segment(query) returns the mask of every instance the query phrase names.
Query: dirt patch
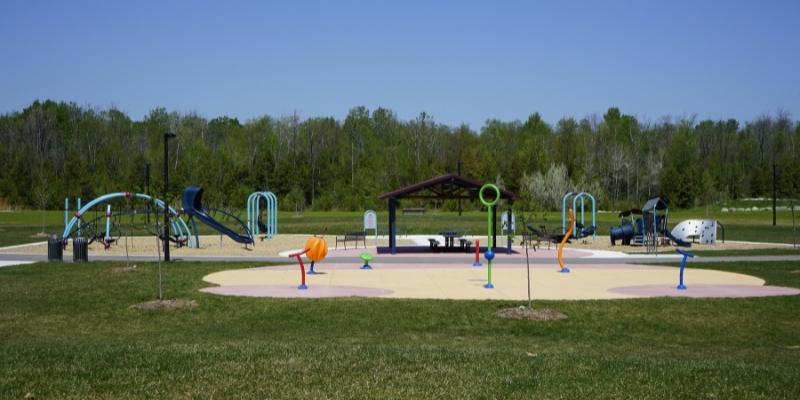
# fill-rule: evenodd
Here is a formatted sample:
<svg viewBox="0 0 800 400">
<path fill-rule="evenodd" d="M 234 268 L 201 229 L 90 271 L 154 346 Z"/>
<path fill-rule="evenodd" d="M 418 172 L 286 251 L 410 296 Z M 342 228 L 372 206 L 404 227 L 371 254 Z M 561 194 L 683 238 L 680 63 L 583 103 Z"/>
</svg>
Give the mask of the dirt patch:
<svg viewBox="0 0 800 400">
<path fill-rule="evenodd" d="M 132 273 L 137 272 L 143 270 L 137 268 L 137 264 L 132 266 L 126 267 L 117 267 L 110 269 L 110 272 L 113 273 L 117 274 Z"/>
<path fill-rule="evenodd" d="M 566 319 L 568 316 L 556 310 L 544 308 L 545 309 L 538 309 L 519 306 L 520 307 L 507 308 L 498 310 L 495 314 L 501 318 L 510 319 L 519 319 L 540 321 L 557 320 Z"/>
<path fill-rule="evenodd" d="M 154 300 L 130 306 L 133 308 L 148 310 L 162 310 L 167 311 L 185 309 L 191 309 L 199 306 L 195 300 L 167 299 L 169 300 Z"/>
</svg>

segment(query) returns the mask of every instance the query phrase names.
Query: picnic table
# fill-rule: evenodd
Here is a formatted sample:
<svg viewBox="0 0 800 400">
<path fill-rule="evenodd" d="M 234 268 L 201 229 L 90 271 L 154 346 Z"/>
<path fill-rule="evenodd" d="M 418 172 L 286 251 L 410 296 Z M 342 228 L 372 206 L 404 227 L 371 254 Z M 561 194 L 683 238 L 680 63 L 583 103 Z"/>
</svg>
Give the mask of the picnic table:
<svg viewBox="0 0 800 400">
<path fill-rule="evenodd" d="M 472 242 L 464 237 L 464 232 L 452 230 L 442 231 L 437 233 L 444 238 L 444 242 L 443 251 L 451 251 L 455 249 L 455 239 L 459 239 L 459 249 L 469 251 Z M 438 251 L 440 243 L 438 239 L 434 238 L 429 238 L 430 246 L 434 251 Z"/>
<path fill-rule="evenodd" d="M 443 232 L 439 232 L 439 235 L 443 236 L 445 240 L 445 244 L 444 244 L 446 249 L 453 248 L 454 246 L 454 240 L 455 238 L 459 238 L 463 236 L 460 232 L 456 231 L 441 231 Z"/>
</svg>

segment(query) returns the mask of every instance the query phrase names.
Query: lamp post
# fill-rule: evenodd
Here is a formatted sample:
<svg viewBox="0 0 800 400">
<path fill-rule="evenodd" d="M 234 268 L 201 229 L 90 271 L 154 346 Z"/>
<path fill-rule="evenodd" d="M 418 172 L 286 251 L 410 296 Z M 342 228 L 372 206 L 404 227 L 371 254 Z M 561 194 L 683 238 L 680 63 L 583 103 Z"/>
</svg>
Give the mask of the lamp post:
<svg viewBox="0 0 800 400">
<path fill-rule="evenodd" d="M 777 169 L 775 161 L 773 159 L 772 168 L 772 184 L 773 188 L 772 199 L 772 226 L 776 226 L 776 211 L 777 185 L 776 181 L 777 175 Z"/>
<path fill-rule="evenodd" d="M 169 176 L 169 148 L 168 144 L 170 138 L 175 138 L 176 134 L 169 132 L 164 132 L 164 167 L 163 171 L 164 181 L 164 219 L 163 236 L 164 260 L 169 263 L 170 259 L 169 234 L 169 217 L 170 219 L 169 211 L 168 194 L 169 186 L 168 182 Z"/>
</svg>

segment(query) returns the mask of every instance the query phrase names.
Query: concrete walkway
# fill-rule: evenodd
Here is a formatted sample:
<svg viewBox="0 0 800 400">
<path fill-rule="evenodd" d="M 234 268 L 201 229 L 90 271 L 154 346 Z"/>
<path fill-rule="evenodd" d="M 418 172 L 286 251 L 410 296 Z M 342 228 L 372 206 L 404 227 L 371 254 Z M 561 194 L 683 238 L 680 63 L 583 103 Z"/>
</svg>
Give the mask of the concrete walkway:
<svg viewBox="0 0 800 400">
<path fill-rule="evenodd" d="M 565 256 L 567 264 L 577 264 L 662 263 L 675 263 L 680 261 L 679 257 L 671 255 L 647 256 L 630 255 L 614 257 L 594 258 Z M 743 256 L 697 257 L 692 259 L 691 263 L 741 262 L 800 261 L 800 255 L 777 255 L 775 256 Z M 183 256 L 172 258 L 177 261 L 208 262 L 286 262 L 287 257 L 209 256 Z M 411 256 L 430 264 L 455 263 L 461 262 L 470 263 L 473 257 L 448 254 L 435 257 L 421 254 Z M 47 260 L 46 254 L 0 254 L 0 261 L 25 261 L 32 262 Z M 330 252 L 326 262 L 336 263 L 361 262 L 357 254 L 340 255 Z M 390 256 L 380 255 L 382 263 L 407 263 L 409 255 L 403 256 L 399 255 Z M 495 264 L 514 264 L 525 261 L 524 254 L 520 257 L 506 258 L 499 254 L 495 260 Z M 125 256 L 103 255 L 92 255 L 89 260 L 108 261 L 126 261 Z M 550 258 L 542 257 L 531 258 L 530 263 L 535 264 L 552 264 L 556 261 L 552 255 Z M 143 262 L 156 262 L 158 257 L 154 256 L 131 256 L 129 260 Z M 71 254 L 65 254 L 64 262 L 71 262 Z"/>
</svg>

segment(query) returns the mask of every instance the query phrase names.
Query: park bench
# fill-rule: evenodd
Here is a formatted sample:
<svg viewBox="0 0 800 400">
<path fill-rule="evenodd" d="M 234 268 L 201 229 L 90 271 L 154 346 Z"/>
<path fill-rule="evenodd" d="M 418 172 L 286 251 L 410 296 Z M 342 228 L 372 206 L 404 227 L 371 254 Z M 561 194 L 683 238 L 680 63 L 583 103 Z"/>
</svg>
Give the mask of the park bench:
<svg viewBox="0 0 800 400">
<path fill-rule="evenodd" d="M 547 233 L 546 226 L 542 225 L 537 229 L 531 225 L 526 225 L 527 230 L 524 233 L 523 231 L 522 240 L 519 245 L 523 246 L 527 243 L 529 247 L 536 251 L 537 248 L 541 247 L 541 242 L 546 240 L 548 247 L 549 251 L 551 243 L 557 242 L 554 237 Z"/>
<path fill-rule="evenodd" d="M 435 250 L 438 249 L 438 248 L 441 243 L 437 239 L 433 238 L 428 238 L 429 242 L 430 248 Z"/>
<path fill-rule="evenodd" d="M 404 215 L 411 214 L 420 215 L 424 215 L 426 210 L 425 208 L 403 208 L 402 212 L 403 214 Z"/>
<path fill-rule="evenodd" d="M 365 249 L 366 247 L 366 240 L 365 242 L 366 234 L 363 232 L 350 232 L 352 233 L 347 233 L 343 236 L 335 236 L 335 249 L 338 249 L 338 244 L 343 243 L 345 251 L 347 248 L 346 246 L 347 242 L 355 242 L 355 248 L 358 248 L 358 244 L 359 242 L 363 243 Z"/>
</svg>

